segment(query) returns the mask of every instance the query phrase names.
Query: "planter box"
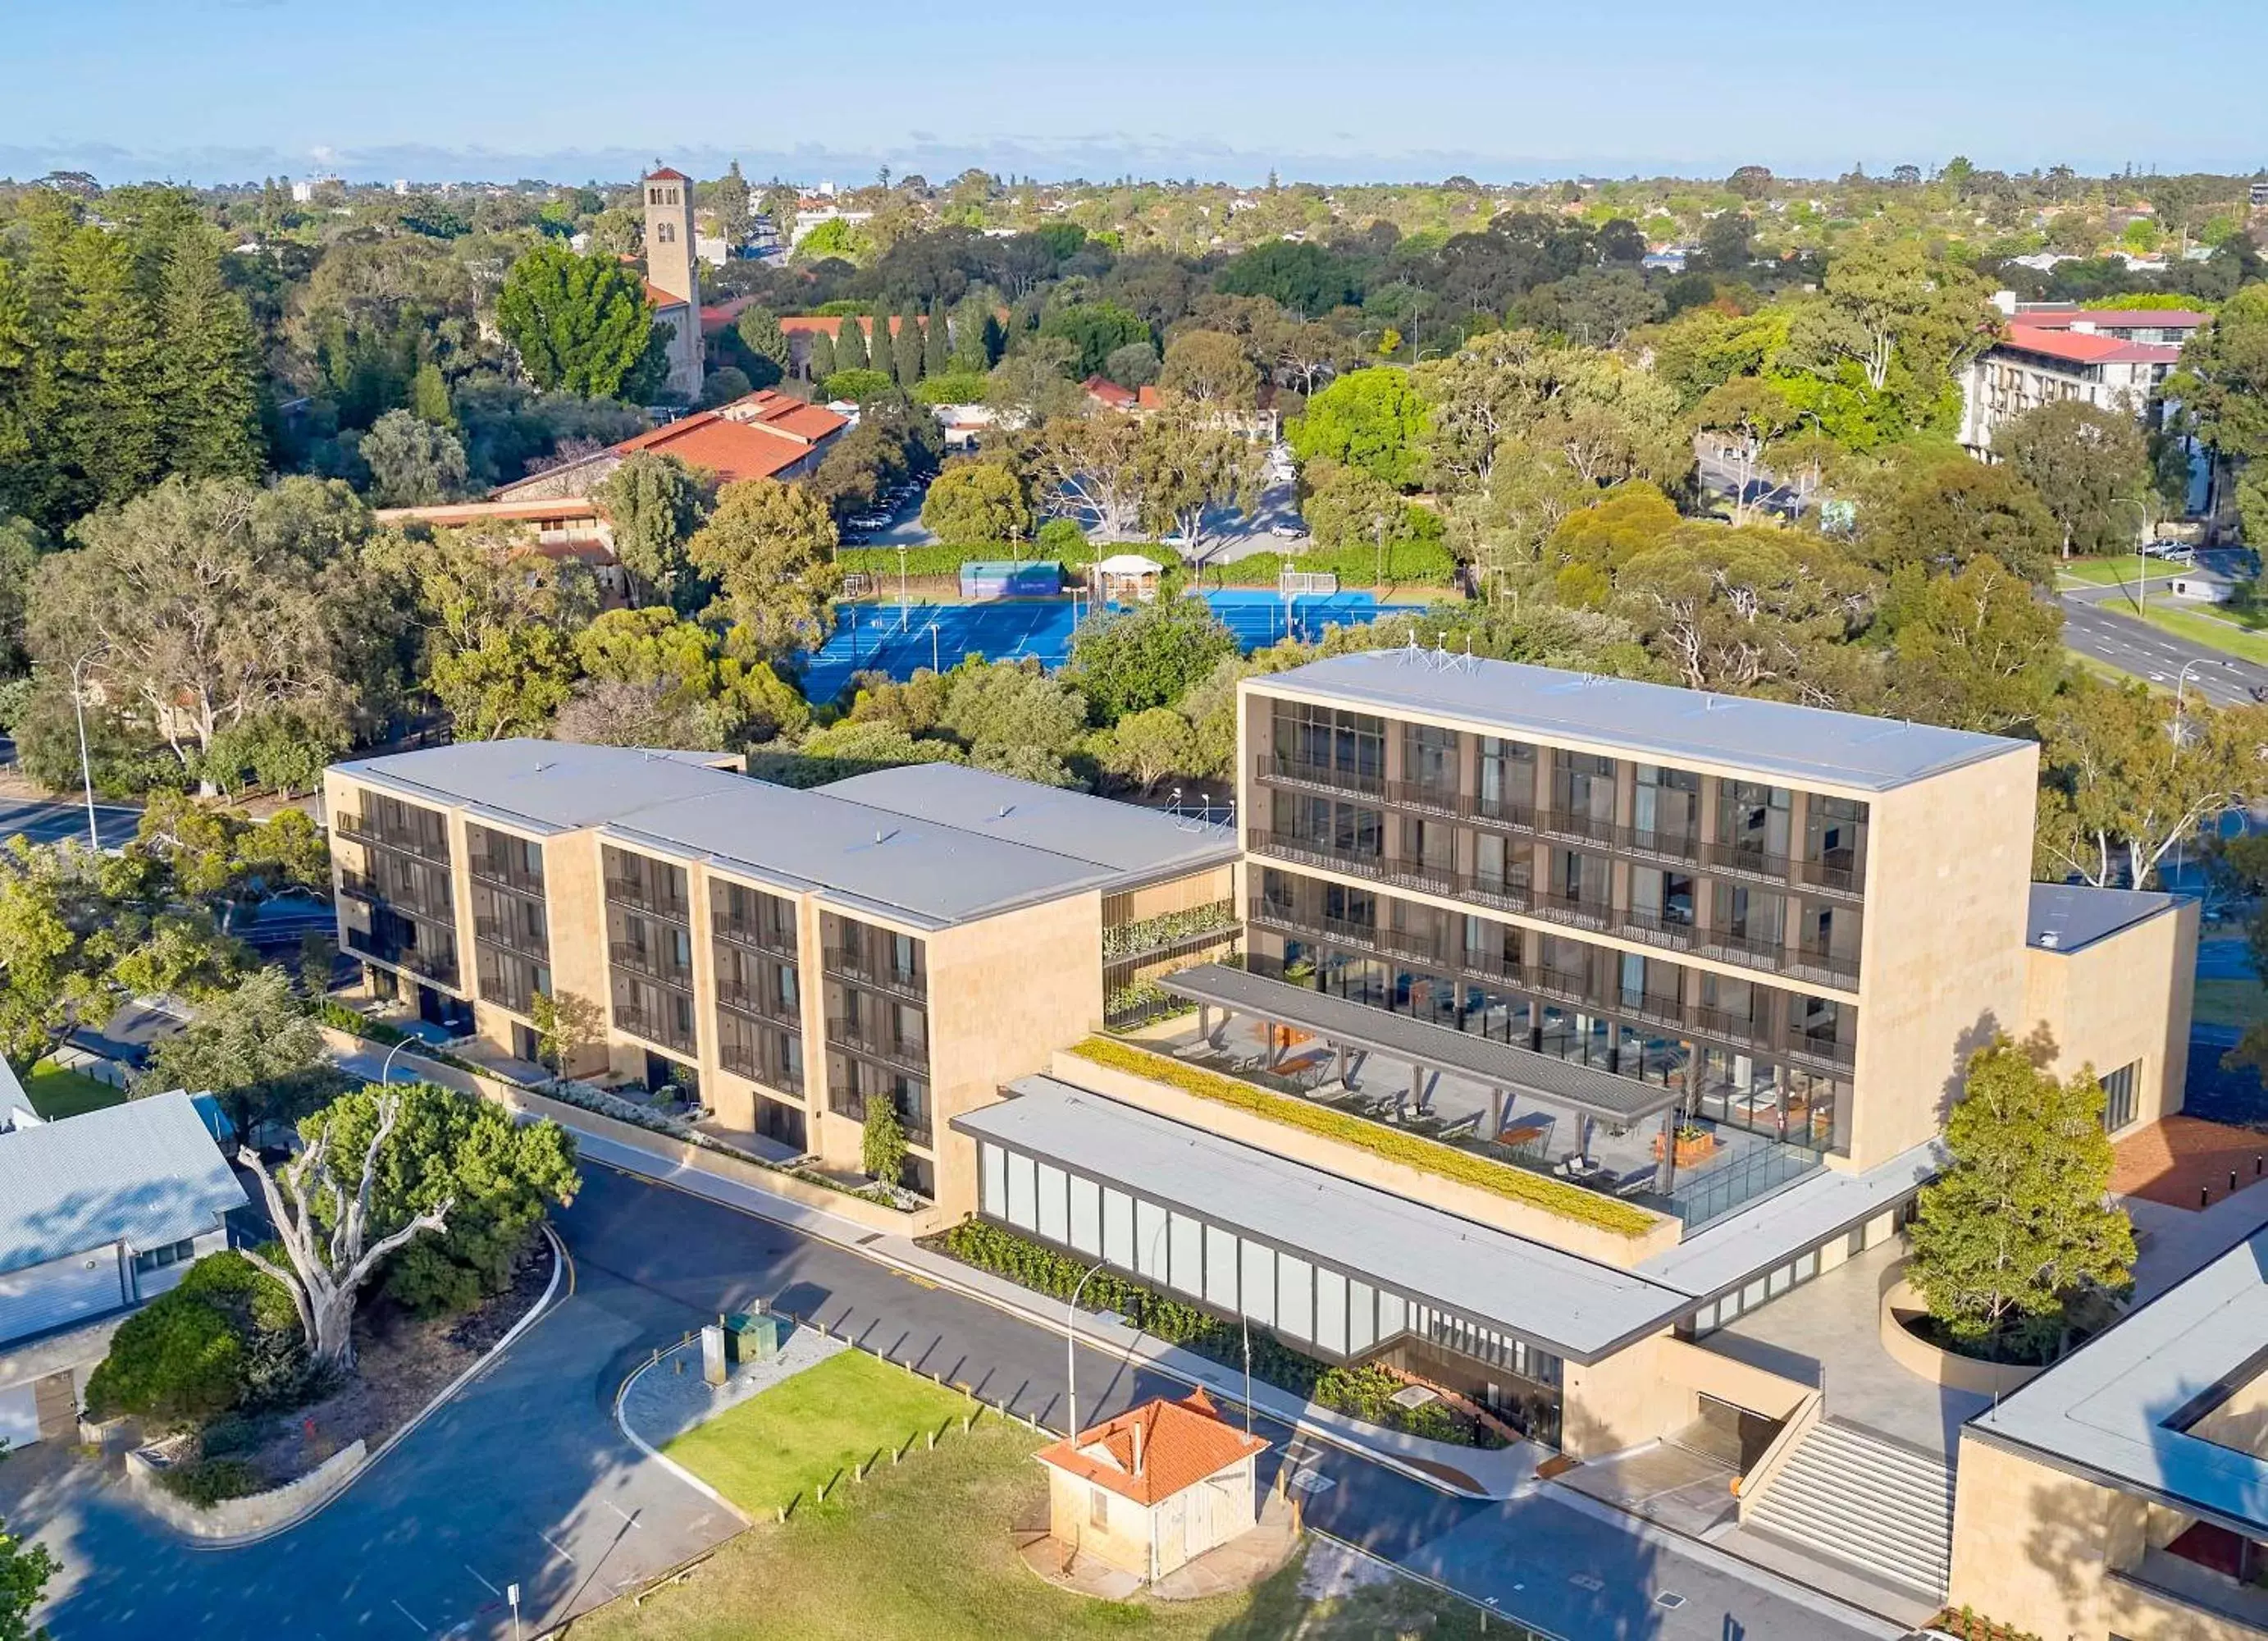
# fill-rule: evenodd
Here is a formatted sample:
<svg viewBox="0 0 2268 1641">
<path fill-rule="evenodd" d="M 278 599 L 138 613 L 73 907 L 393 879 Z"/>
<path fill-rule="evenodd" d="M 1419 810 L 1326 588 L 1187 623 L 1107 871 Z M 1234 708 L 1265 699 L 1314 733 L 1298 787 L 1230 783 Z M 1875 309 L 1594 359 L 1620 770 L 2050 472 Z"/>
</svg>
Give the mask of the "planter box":
<svg viewBox="0 0 2268 1641">
<path fill-rule="evenodd" d="M 1713 1155 L 1719 1146 L 1712 1135 L 1705 1135 L 1696 1138 L 1677 1138 L 1675 1149 L 1675 1166 L 1682 1168 L 1700 1163 Z M 1656 1134 L 1652 1143 L 1652 1155 L 1657 1162 L 1661 1158 L 1663 1149 L 1663 1136 Z"/>
</svg>

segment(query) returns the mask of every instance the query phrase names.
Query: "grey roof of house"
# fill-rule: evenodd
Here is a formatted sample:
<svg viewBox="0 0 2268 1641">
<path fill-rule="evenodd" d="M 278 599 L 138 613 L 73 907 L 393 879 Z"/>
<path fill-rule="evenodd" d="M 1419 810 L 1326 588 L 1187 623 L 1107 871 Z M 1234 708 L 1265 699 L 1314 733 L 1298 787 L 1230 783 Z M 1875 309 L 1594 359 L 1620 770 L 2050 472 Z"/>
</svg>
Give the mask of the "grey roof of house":
<svg viewBox="0 0 2268 1641">
<path fill-rule="evenodd" d="M 1221 965 L 1207 963 L 1161 976 L 1157 982 L 1172 994 L 1283 1024 L 1301 1027 L 1332 1043 L 1355 1046 L 1565 1105 L 1610 1121 L 1631 1122 L 1668 1110 L 1683 1099 L 1682 1091 L 1594 1069 L 1558 1058 Z"/>
<path fill-rule="evenodd" d="M 871 802 L 849 791 L 873 776 L 813 789 L 788 788 L 708 765 L 713 756 L 511 739 L 453 745 L 343 764 L 343 773 L 416 802 L 464 805 L 468 811 L 548 835 L 591 827 L 630 847 L 673 858 L 711 861 L 722 869 L 924 928 L 942 928 L 1086 891 L 1113 891 L 1179 867 L 1190 869 L 1234 856 L 1235 834 L 1226 827 L 1188 828 L 1162 814 L 1001 776 L 934 764 L 891 772 Z"/>
<path fill-rule="evenodd" d="M 137 1251 L 216 1230 L 220 1215 L 247 1204 L 247 1194 L 208 1132 L 188 1094 L 175 1090 L 0 1135 L 0 1273 L 27 1267 L 122 1241 Z"/>
<path fill-rule="evenodd" d="M 1670 764 L 1692 758 L 1764 774 L 1867 791 L 1885 791 L 1981 760 L 2020 751 L 2029 743 L 1901 721 L 1420 649 L 1347 653 L 1251 681 L 1256 689 L 1290 688 L 1391 713 L 1452 715 L 1518 737 L 1568 738 L 1608 744 Z"/>
<path fill-rule="evenodd" d="M 1964 1427 L 1963 1436 L 2026 1452 L 2042 1462 L 2213 1519 L 2250 1537 L 2268 1536 L 2268 1460 L 2187 1433 L 2195 1420 L 2258 1374 L 2268 1349 L 2268 1230 L 2262 1230 L 2144 1305 Z"/>
<path fill-rule="evenodd" d="M 2176 907 L 2179 898 L 2172 894 L 2077 885 L 2034 883 L 2030 886 L 2026 935 L 2028 946 L 2067 954 Z"/>
<path fill-rule="evenodd" d="M 1687 1297 L 1631 1271 L 1602 1265 L 1088 1092 L 1043 1076 L 1012 1083 L 1010 1098 L 955 1118 L 952 1127 L 1303 1255 L 1424 1302 L 1523 1337 L 1563 1356 L 1589 1363 L 1666 1326 L 1690 1305 Z"/>
<path fill-rule="evenodd" d="M 1710 1223 L 1638 1268 L 1651 1279 L 1704 1301 L 1898 1205 L 1942 1169 L 1946 1156 L 1940 1142 L 1933 1139 L 1862 1173 L 1820 1169 Z"/>
</svg>

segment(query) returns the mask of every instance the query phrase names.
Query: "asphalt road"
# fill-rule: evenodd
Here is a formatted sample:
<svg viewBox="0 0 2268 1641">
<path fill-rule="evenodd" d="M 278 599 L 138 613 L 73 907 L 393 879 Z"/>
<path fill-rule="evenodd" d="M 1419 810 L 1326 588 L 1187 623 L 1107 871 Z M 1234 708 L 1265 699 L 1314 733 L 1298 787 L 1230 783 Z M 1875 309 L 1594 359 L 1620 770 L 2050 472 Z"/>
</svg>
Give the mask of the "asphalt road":
<svg viewBox="0 0 2268 1641">
<path fill-rule="evenodd" d="M 84 840 L 87 832 L 87 810 L 83 802 L 0 799 L 0 843 L 20 834 L 34 843 L 51 843 L 68 839 Z M 136 809 L 98 803 L 95 809 L 97 835 L 104 848 L 119 847 L 134 838 L 141 813 Z"/>
<path fill-rule="evenodd" d="M 2089 589 L 2086 594 L 2069 590 L 2061 595 L 2066 647 L 2089 657 L 2170 690 L 2187 668 L 2185 691 L 2192 690 L 2217 706 L 2250 701 L 2253 686 L 2268 687 L 2268 668 L 2234 659 L 2221 652 L 2184 639 L 2101 605 L 2104 595 L 2117 595 L 2117 589 Z"/>
</svg>

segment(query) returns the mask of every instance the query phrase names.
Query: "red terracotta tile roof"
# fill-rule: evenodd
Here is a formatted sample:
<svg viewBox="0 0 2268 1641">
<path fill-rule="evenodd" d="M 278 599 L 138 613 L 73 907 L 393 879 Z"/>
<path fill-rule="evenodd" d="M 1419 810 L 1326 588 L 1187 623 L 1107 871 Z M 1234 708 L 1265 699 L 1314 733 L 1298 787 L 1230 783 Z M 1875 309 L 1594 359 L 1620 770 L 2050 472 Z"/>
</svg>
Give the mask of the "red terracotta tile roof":
<svg viewBox="0 0 2268 1641">
<path fill-rule="evenodd" d="M 497 500 L 438 504 L 375 510 L 374 518 L 380 523 L 418 521 L 439 527 L 456 527 L 490 521 L 512 522 L 556 521 L 563 522 L 597 518 L 600 514 L 596 503 L 585 495 L 528 500 Z"/>
<path fill-rule="evenodd" d="M 2006 346 L 2074 363 L 2137 362 L 2175 362 L 2182 351 L 2175 344 L 2136 343 L 2116 337 L 2063 329 L 2043 329 L 2023 322 L 2008 325 Z"/>
<path fill-rule="evenodd" d="M 689 466 L 709 469 L 724 484 L 774 476 L 809 456 L 812 445 L 782 436 L 761 424 L 731 420 L 713 410 L 691 415 L 612 447 L 613 453 L 623 455 L 644 449 L 676 456 Z"/>
<path fill-rule="evenodd" d="M 848 426 L 848 419 L 822 406 L 808 403 L 767 388 L 719 407 L 720 413 L 731 420 L 760 425 L 813 446 Z"/>
<path fill-rule="evenodd" d="M 780 321 L 784 332 L 823 332 L 832 338 L 838 338 L 846 315 L 783 315 Z M 875 331 L 875 320 L 866 316 L 848 316 L 871 341 Z M 888 315 L 889 334 L 895 336 L 902 327 L 900 315 Z"/>
<path fill-rule="evenodd" d="M 682 181 L 691 181 L 685 174 L 671 167 L 663 166 L 647 174 L 645 180 L 674 180 Z"/>
<path fill-rule="evenodd" d="M 1145 1506 L 1157 1504 L 1267 1448 L 1269 1443 L 1224 1423 L 1205 1392 L 1197 1389 L 1181 1401 L 1156 1400 L 1039 1451 L 1040 1462 L 1101 1486 Z M 1137 1467 L 1137 1432 L 1141 1461 Z"/>
<path fill-rule="evenodd" d="M 2090 324 L 2101 329 L 2170 328 L 2193 329 L 2208 322 L 2210 315 L 2195 310 L 2142 310 L 2028 309 L 2020 307 L 2013 322 L 2039 329 L 2066 329 L 2080 324 Z"/>
<path fill-rule="evenodd" d="M 1080 384 L 1086 393 L 1109 408 L 1123 410 L 1137 403 L 1138 395 L 1098 373 L 1090 375 Z"/>
<path fill-rule="evenodd" d="M 654 284 L 650 278 L 644 282 L 644 293 L 646 300 L 659 309 L 685 306 L 682 299 Z"/>
</svg>

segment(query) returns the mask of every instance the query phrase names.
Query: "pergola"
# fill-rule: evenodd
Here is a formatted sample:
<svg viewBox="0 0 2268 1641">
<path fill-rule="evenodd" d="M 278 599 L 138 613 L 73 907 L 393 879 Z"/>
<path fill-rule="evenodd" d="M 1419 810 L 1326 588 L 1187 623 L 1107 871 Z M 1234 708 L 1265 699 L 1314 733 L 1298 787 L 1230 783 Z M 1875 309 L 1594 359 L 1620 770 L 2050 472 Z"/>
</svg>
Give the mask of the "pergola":
<svg viewBox="0 0 2268 1641">
<path fill-rule="evenodd" d="M 1282 982 L 1222 965 L 1208 963 L 1159 978 L 1164 990 L 1198 1005 L 1200 1036 L 1211 1044 L 1234 1015 L 1300 1030 L 1332 1049 L 1336 1079 L 1344 1081 L 1350 1054 L 1379 1054 L 1410 1066 L 1410 1100 L 1421 1105 L 1428 1075 L 1450 1074 L 1490 1090 L 1487 1134 L 1501 1132 L 1507 1094 L 1520 1094 L 1572 1111 L 1583 1120 L 1629 1129 L 1657 1115 L 1662 1119 L 1661 1156 L 1653 1189 L 1667 1195 L 1675 1181 L 1675 1112 L 1684 1098 L 1682 1090 L 1639 1082 L 1500 1041 L 1455 1031 L 1304 987 Z"/>
</svg>

